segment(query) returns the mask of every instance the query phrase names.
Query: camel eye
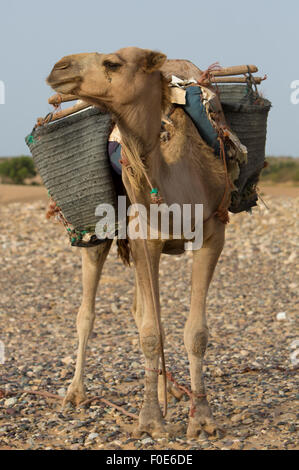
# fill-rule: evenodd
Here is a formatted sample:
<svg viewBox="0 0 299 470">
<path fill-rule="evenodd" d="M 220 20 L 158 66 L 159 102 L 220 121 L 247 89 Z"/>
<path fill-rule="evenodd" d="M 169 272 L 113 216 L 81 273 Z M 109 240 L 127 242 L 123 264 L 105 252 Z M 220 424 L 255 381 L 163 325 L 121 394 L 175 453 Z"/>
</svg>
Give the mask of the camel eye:
<svg viewBox="0 0 299 470">
<path fill-rule="evenodd" d="M 120 68 L 122 64 L 109 61 L 110 60 L 105 60 L 103 63 L 103 64 L 106 68 L 107 69 L 112 70 L 110 71 L 115 71 L 119 69 Z"/>
</svg>

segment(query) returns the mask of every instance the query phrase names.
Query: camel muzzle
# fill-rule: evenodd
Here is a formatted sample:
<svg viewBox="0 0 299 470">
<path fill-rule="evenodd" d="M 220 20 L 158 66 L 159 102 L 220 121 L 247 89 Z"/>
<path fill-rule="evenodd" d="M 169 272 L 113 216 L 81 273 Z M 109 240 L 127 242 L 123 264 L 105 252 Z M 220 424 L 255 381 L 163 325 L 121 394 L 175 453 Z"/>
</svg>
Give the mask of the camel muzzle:
<svg viewBox="0 0 299 470">
<path fill-rule="evenodd" d="M 47 77 L 46 81 L 51 87 L 57 91 L 63 91 L 58 89 L 58 87 L 63 86 L 64 89 L 66 85 L 69 87 L 75 87 L 78 83 L 82 81 L 78 65 L 68 58 L 64 58 L 57 62 L 52 69 L 51 74 Z"/>
<path fill-rule="evenodd" d="M 46 81 L 56 92 L 65 93 L 63 94 L 70 93 L 78 86 L 78 84 L 82 82 L 82 78 L 79 76 L 75 76 L 63 78 L 59 78 L 59 71 L 57 74 L 57 71 L 53 70 L 49 76 L 47 77 Z"/>
</svg>

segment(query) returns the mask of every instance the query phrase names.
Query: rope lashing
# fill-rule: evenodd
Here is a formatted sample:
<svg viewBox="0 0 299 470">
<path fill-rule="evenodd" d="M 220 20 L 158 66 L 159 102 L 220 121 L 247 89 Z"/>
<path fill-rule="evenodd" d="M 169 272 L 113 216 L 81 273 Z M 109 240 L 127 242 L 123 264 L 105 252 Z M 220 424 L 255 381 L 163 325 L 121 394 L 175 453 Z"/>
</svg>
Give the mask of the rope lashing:
<svg viewBox="0 0 299 470">
<path fill-rule="evenodd" d="M 229 178 L 226 160 L 225 145 L 225 129 L 221 128 L 219 130 L 219 135 L 218 139 L 220 144 L 220 154 L 222 158 L 224 168 L 225 176 L 225 189 L 223 197 L 219 206 L 216 212 L 216 215 L 223 224 L 227 224 L 230 222 L 228 210 L 229 203 L 230 197 L 231 182 Z"/>
<path fill-rule="evenodd" d="M 156 204 L 158 204 L 162 203 L 163 200 L 162 199 L 159 195 L 158 189 L 156 188 L 152 188 L 150 193 L 152 202 Z"/>
<path fill-rule="evenodd" d="M 263 100 L 260 95 L 257 86 L 256 82 L 250 70 L 249 64 L 248 66 L 247 64 L 248 73 L 249 74 L 245 75 L 247 84 L 247 91 L 246 95 L 251 95 L 253 103 L 254 104 L 259 105 L 263 104 Z M 266 79 L 268 75 L 265 75 L 264 79 Z"/>
<path fill-rule="evenodd" d="M 172 372 L 166 371 L 166 376 L 169 381 L 174 384 L 175 387 L 180 390 L 189 397 L 191 402 L 190 413 L 190 417 L 194 417 L 196 409 L 196 404 L 195 406 L 194 400 L 195 398 L 200 399 L 206 399 L 207 397 L 206 393 L 202 394 L 196 393 L 191 390 L 186 386 L 180 384 L 176 381 L 171 373 Z M 156 373 L 159 375 L 163 375 L 163 371 L 160 369 L 150 369 L 146 368 L 147 371 Z"/>
<path fill-rule="evenodd" d="M 212 64 L 202 73 L 202 74 L 197 82 L 198 84 L 203 86 L 212 84 L 211 83 L 212 77 L 212 72 L 215 71 L 220 71 L 222 68 L 219 63 L 220 62 L 216 62 Z"/>
<path fill-rule="evenodd" d="M 145 178 L 150 188 L 150 194 L 152 202 L 156 204 L 159 204 L 163 202 L 163 198 L 159 195 L 159 192 L 157 188 L 154 188 L 148 176 L 146 171 L 143 169 L 142 171 Z M 121 152 L 121 157 L 120 163 L 125 167 L 127 171 L 130 171 L 131 175 L 134 176 L 134 172 L 133 169 L 129 163 L 128 159 L 125 156 L 122 147 Z"/>
<path fill-rule="evenodd" d="M 32 130 L 31 134 L 26 137 L 26 141 L 27 145 L 31 145 L 30 144 L 34 145 L 39 141 L 41 137 L 39 136 L 35 137 L 34 134 L 37 128 L 49 123 L 52 120 L 54 113 L 49 113 L 43 118 L 38 118 L 36 123 L 33 129 Z"/>
<path fill-rule="evenodd" d="M 56 99 L 54 103 L 52 103 L 53 108 L 54 107 L 56 113 L 61 107 L 61 103 L 63 102 L 62 95 L 58 93 L 56 95 Z"/>
<path fill-rule="evenodd" d="M 61 209 L 57 204 L 55 200 L 51 197 L 50 192 L 48 192 L 49 198 L 50 196 L 50 201 L 48 210 L 46 214 L 46 218 L 49 219 L 53 216 L 55 216 L 57 220 L 61 223 L 62 223 L 66 230 L 70 240 L 72 244 L 75 242 L 80 241 L 83 239 L 84 235 L 88 234 L 90 232 L 88 230 L 84 230 L 80 231 L 80 230 L 73 229 L 71 225 L 67 220 L 63 214 Z"/>
</svg>

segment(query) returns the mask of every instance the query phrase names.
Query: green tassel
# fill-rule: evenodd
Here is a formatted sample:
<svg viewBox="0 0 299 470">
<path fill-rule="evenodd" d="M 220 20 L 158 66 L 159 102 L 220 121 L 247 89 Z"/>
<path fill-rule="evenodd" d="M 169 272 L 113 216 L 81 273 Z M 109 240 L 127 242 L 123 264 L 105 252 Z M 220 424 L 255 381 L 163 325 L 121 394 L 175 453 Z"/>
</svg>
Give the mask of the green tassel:
<svg viewBox="0 0 299 470">
<path fill-rule="evenodd" d="M 34 137 L 31 133 L 31 135 L 27 136 L 26 140 L 27 142 L 27 144 L 35 144 L 36 142 Z"/>
</svg>

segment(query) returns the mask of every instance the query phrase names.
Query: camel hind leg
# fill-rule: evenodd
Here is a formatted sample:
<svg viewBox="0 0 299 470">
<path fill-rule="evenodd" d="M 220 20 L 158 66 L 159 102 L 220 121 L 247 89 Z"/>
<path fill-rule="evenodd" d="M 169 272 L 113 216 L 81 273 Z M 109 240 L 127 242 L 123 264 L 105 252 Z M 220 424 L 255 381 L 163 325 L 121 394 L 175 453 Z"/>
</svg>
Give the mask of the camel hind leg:
<svg viewBox="0 0 299 470">
<path fill-rule="evenodd" d="M 79 342 L 75 372 L 74 376 L 63 402 L 63 406 L 69 403 L 77 406 L 86 399 L 84 380 L 84 371 L 86 351 L 88 339 L 92 331 L 95 315 L 95 298 L 99 280 L 101 275 L 102 269 L 112 244 L 112 240 L 108 240 L 104 243 L 93 248 L 82 248 L 82 273 L 83 293 L 81 305 L 77 317 L 77 330 Z"/>
</svg>

